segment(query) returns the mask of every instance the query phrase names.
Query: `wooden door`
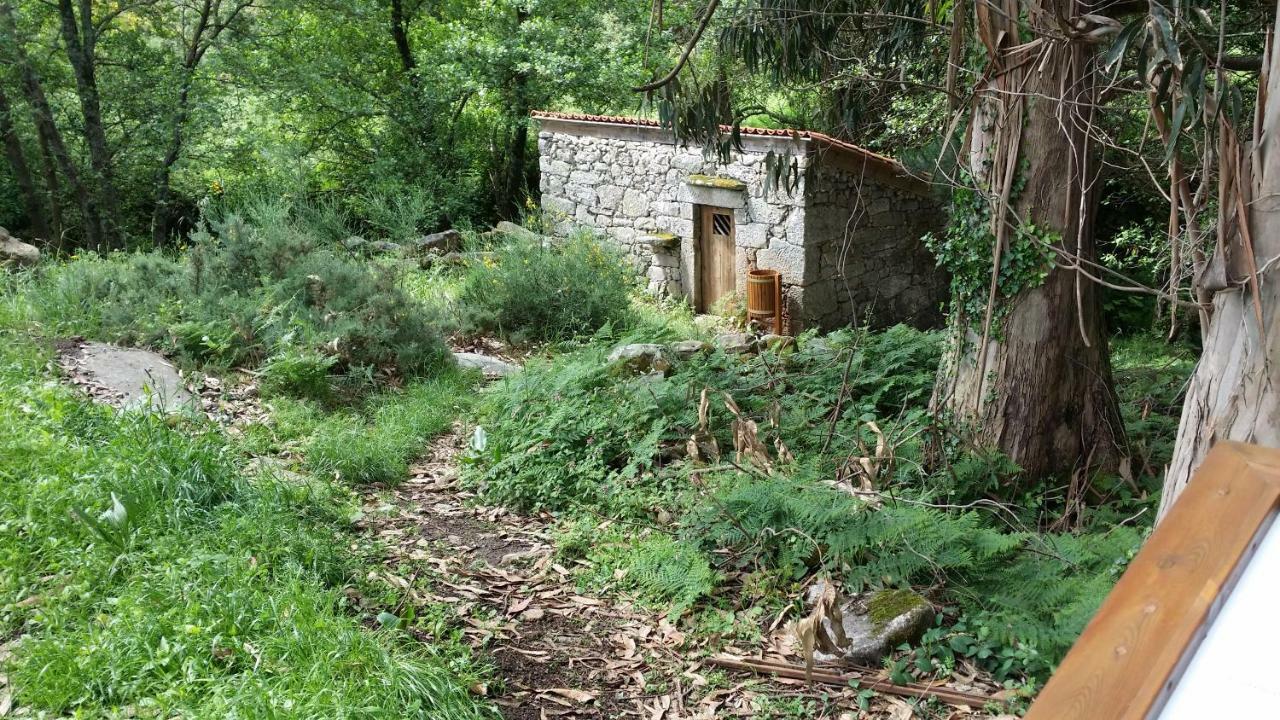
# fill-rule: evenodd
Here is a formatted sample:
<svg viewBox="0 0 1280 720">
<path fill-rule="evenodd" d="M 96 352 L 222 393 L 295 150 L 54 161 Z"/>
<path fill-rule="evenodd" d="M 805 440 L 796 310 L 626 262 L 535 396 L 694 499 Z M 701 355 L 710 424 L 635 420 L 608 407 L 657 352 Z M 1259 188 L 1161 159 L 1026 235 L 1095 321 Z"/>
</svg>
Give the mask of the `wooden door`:
<svg viewBox="0 0 1280 720">
<path fill-rule="evenodd" d="M 701 312 L 710 312 L 718 300 L 736 291 L 736 260 L 734 214 L 732 210 L 708 206 L 700 206 L 698 254 L 697 261 L 699 272 L 699 300 L 697 309 Z"/>
</svg>

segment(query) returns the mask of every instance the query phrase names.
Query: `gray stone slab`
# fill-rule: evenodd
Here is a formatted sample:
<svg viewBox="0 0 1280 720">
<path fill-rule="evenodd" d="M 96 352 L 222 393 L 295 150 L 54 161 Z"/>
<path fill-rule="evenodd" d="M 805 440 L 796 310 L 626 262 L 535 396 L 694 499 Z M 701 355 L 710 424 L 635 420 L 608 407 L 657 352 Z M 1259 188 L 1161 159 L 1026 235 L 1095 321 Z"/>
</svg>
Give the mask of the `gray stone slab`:
<svg viewBox="0 0 1280 720">
<path fill-rule="evenodd" d="M 167 412 L 177 411 L 195 405 L 195 399 L 187 390 L 175 367 L 163 355 L 142 349 L 126 348 L 98 342 L 85 342 L 77 353 L 77 364 L 80 371 L 88 380 L 117 394 L 122 399 L 122 406 L 130 409 L 148 407 Z"/>
<path fill-rule="evenodd" d="M 454 359 L 461 368 L 479 370 L 487 377 L 494 378 L 505 377 L 519 371 L 521 367 L 498 358 L 477 353 L 465 352 L 454 352 Z"/>
</svg>

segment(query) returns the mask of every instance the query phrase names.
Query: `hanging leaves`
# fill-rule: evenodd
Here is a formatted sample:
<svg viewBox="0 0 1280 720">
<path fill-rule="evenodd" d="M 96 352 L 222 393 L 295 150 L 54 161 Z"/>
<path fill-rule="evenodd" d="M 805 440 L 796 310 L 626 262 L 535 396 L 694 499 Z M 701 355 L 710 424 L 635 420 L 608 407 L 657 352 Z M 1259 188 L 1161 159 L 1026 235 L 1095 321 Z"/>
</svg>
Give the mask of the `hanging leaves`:
<svg viewBox="0 0 1280 720">
<path fill-rule="evenodd" d="M 1105 55 L 1103 61 L 1103 67 L 1109 71 L 1116 70 L 1120 67 L 1121 62 L 1130 44 L 1146 26 L 1146 18 L 1139 18 L 1133 20 L 1125 26 Z"/>
</svg>

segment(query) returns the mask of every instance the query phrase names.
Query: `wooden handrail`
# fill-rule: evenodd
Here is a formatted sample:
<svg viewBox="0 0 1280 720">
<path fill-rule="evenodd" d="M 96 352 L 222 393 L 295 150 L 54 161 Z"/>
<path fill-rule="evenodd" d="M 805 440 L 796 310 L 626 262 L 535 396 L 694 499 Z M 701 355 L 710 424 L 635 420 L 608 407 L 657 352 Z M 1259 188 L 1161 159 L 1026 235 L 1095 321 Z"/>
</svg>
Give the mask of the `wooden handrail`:
<svg viewBox="0 0 1280 720">
<path fill-rule="evenodd" d="M 1212 616 L 1249 560 L 1249 555 L 1280 509 L 1280 451 L 1223 441 L 1215 446 L 1164 520 L 1157 527 L 1045 687 L 1026 716 L 1026 720 L 1145 720 L 1156 717 L 1212 620 Z"/>
</svg>

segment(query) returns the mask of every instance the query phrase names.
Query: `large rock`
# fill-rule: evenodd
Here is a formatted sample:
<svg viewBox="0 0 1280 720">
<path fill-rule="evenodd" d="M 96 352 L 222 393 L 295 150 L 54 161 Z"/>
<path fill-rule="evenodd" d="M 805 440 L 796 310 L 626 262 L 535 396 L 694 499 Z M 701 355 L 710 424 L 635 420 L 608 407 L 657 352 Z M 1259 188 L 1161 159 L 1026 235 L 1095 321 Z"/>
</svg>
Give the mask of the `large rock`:
<svg viewBox="0 0 1280 720">
<path fill-rule="evenodd" d="M 889 589 L 855 596 L 841 604 L 842 626 L 848 642 L 839 657 L 858 665 L 876 666 L 900 644 L 916 642 L 933 622 L 935 611 L 931 604 L 921 596 L 909 590 Z M 811 606 L 825 591 L 825 582 L 819 581 L 808 589 L 806 600 Z M 817 658 L 828 662 L 838 658 L 818 651 Z M 824 618 L 823 622 L 830 629 L 831 618 Z"/>
<path fill-rule="evenodd" d="M 367 245 L 367 241 L 363 238 L 359 236 L 351 236 L 342 241 L 343 247 L 348 250 L 354 252 L 362 250 Z"/>
<path fill-rule="evenodd" d="M 669 347 L 670 352 L 677 358 L 681 360 L 688 360 L 700 354 L 708 353 L 711 349 L 711 345 L 701 340 L 685 340 L 672 343 Z"/>
<path fill-rule="evenodd" d="M 756 345 L 750 336 L 745 333 L 736 332 L 720 334 L 714 338 L 714 345 L 727 354 L 747 354 L 752 352 L 756 349 Z"/>
<path fill-rule="evenodd" d="M 635 375 L 641 375 L 655 373 L 664 374 L 671 368 L 671 364 L 665 355 L 665 351 L 662 345 L 641 343 L 621 346 L 614 349 L 607 358 L 610 370 L 616 374 Z"/>
<path fill-rule="evenodd" d="M 514 223 L 507 221 L 501 221 L 494 228 L 495 232 L 509 236 L 519 240 L 534 241 L 542 241 L 542 236 L 528 229 Z"/>
<path fill-rule="evenodd" d="M 19 266 L 26 266 L 33 265 L 39 262 L 41 254 L 38 248 L 11 236 L 5 228 L 0 227 L 0 262 L 5 264 L 12 263 Z"/>
<path fill-rule="evenodd" d="M 146 408 L 170 412 L 194 405 L 194 397 L 189 393 L 176 369 L 161 355 L 149 351 L 94 342 L 85 342 L 75 351 L 72 360 L 75 372 L 91 385 L 102 390 L 102 396 L 111 396 L 125 408 Z"/>
<path fill-rule="evenodd" d="M 494 378 L 505 377 L 519 371 L 519 366 L 494 357 L 477 353 L 465 352 L 454 352 L 454 359 L 460 368 L 480 370 L 487 377 Z"/>
<path fill-rule="evenodd" d="M 777 352 L 795 348 L 795 338 L 791 336 L 774 334 L 764 334 L 760 339 L 760 344 L 764 347 Z"/>
<path fill-rule="evenodd" d="M 389 241 L 376 241 L 371 246 L 376 252 L 383 253 L 396 253 L 402 250 L 402 246 L 397 243 Z"/>
<path fill-rule="evenodd" d="M 462 251 L 462 235 L 456 230 L 450 229 L 444 231 L 423 236 L 414 241 L 413 245 L 415 250 L 422 253 L 430 253 L 445 254 Z"/>
</svg>

